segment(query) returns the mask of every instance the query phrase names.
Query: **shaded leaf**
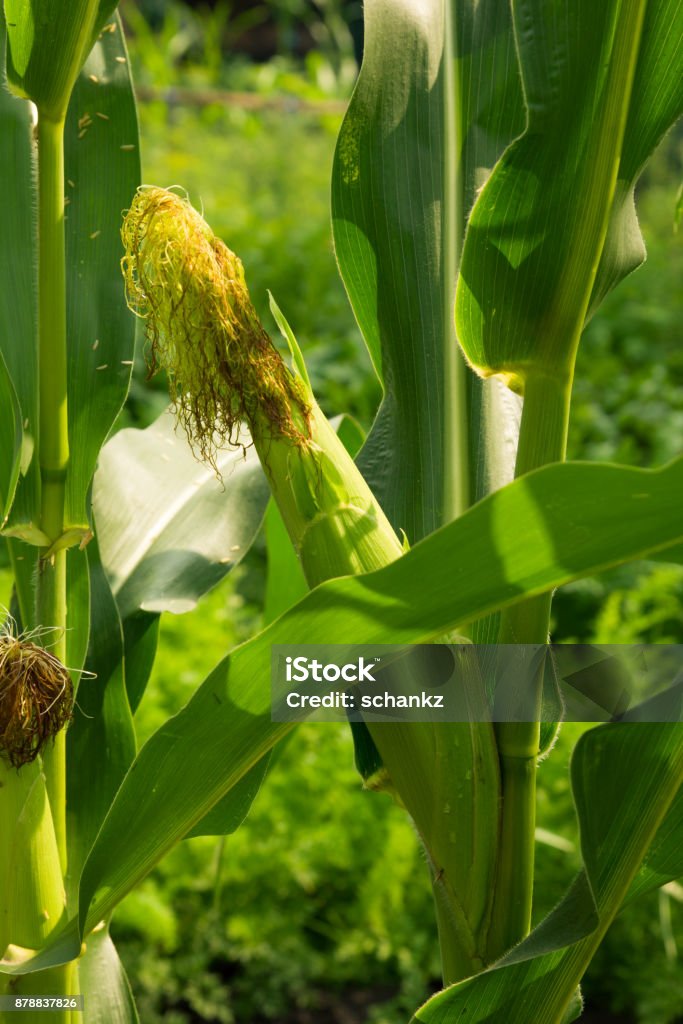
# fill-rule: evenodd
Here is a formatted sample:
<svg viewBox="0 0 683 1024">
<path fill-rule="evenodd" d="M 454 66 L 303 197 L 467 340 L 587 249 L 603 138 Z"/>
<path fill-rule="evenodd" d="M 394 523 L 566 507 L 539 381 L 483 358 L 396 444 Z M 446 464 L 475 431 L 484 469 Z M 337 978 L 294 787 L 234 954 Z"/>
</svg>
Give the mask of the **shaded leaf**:
<svg viewBox="0 0 683 1024">
<path fill-rule="evenodd" d="M 125 686 L 123 654 L 123 635 L 118 611 L 100 562 L 97 545 L 94 540 L 88 547 L 88 560 L 90 575 L 90 643 L 85 665 L 86 673 L 79 686 L 73 720 L 67 734 L 67 804 L 70 877 L 77 883 L 82 865 L 123 778 L 135 756 L 136 748 L 134 728 Z"/>
<path fill-rule="evenodd" d="M 88 526 L 86 496 L 91 483 L 99 451 L 120 410 L 128 390 L 135 344 L 135 319 L 127 308 L 119 266 L 123 251 L 120 235 L 122 211 L 128 206 L 140 180 L 137 116 L 123 34 L 117 17 L 115 32 L 105 32 L 95 45 L 76 84 L 69 109 L 65 133 L 65 157 L 68 204 L 66 226 L 67 266 L 67 327 L 69 370 L 68 387 L 70 460 L 67 478 L 66 526 Z M 91 122 L 82 127 L 86 113 Z"/>
<path fill-rule="evenodd" d="M 488 170 L 524 123 L 516 56 L 508 8 L 494 1 L 455 0 L 449 4 L 395 0 L 370 0 L 365 6 L 365 45 L 363 67 L 338 140 L 333 175 L 333 230 L 338 263 L 357 319 L 384 389 L 384 399 L 359 464 L 396 529 L 404 529 L 413 544 L 491 488 L 509 480 L 516 447 L 515 416 L 502 435 L 494 432 L 507 412 L 495 387 L 484 400 L 481 385 L 465 367 L 455 344 L 453 305 L 457 263 L 467 213 Z M 481 402 L 496 403 L 499 415 L 489 431 Z M 492 481 L 489 461 L 500 468 Z"/>
<path fill-rule="evenodd" d="M 644 4 L 639 0 L 598 4 L 580 0 L 571 5 L 549 5 L 540 0 L 523 0 L 512 7 L 529 118 L 524 134 L 506 150 L 477 200 L 469 221 L 456 298 L 458 336 L 469 360 L 485 374 L 494 373 L 523 380 L 529 371 L 553 373 L 570 371 L 592 293 L 596 300 L 642 260 L 644 253 L 632 201 L 632 183 L 661 135 L 683 109 L 683 13 L 676 2 Z M 601 276 L 595 284 L 595 269 L 602 258 Z"/>
<path fill-rule="evenodd" d="M 102 451 L 94 484 L 93 497 L 102 557 L 123 621 L 136 612 L 187 611 L 193 608 L 201 595 L 217 584 L 244 555 L 258 531 L 268 499 L 268 487 L 253 448 L 244 457 L 241 450 L 220 452 L 217 462 L 223 481 L 218 481 L 213 470 L 196 460 L 182 432 L 175 429 L 173 415 L 167 410 L 146 430 L 127 429 L 117 433 Z"/>
</svg>

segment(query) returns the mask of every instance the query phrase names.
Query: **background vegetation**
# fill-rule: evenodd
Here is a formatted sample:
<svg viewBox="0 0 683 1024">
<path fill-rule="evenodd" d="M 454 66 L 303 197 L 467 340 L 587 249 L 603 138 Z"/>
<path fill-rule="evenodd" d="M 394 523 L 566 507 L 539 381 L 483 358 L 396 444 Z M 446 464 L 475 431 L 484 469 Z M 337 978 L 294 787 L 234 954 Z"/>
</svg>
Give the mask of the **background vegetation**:
<svg viewBox="0 0 683 1024">
<path fill-rule="evenodd" d="M 439 970 L 427 873 L 405 817 L 385 798 L 361 792 L 348 731 L 321 724 L 300 728 L 282 751 L 243 829 L 226 841 L 206 837 L 182 843 L 121 906 L 112 929 L 145 1022 L 186 1022 L 400 1024 L 438 981 Z M 164 186 L 181 184 L 246 265 L 252 295 L 266 324 L 269 320 L 266 289 L 271 289 L 294 327 L 307 359 L 315 390 L 327 414 L 350 410 L 367 429 L 380 394 L 338 275 L 331 246 L 328 193 L 334 142 L 356 70 L 350 23 L 358 30 L 358 5 L 291 0 L 257 6 L 222 4 L 196 11 L 181 4 L 123 4 L 140 101 L 144 181 Z M 683 177 L 683 140 L 680 134 L 667 139 L 641 187 L 641 220 L 649 251 L 648 263 L 609 297 L 588 329 L 579 357 L 569 456 L 660 465 L 681 451 L 683 436 L 683 290 L 683 247 L 674 227 L 677 186 Z M 615 924 L 586 977 L 587 1020 L 671 1024 L 683 1020 L 679 949 L 683 949 L 683 889 L 674 886 L 627 909 Z M 241 568 L 189 615 L 162 619 L 162 639 L 152 681 L 135 720 L 140 743 L 184 702 L 225 651 L 251 634 L 261 614 L 265 573 L 264 548 L 257 545 Z M 683 643 L 683 568 L 644 563 L 565 587 L 554 602 L 554 638 L 569 641 Z M 577 839 L 567 771 L 569 753 L 581 726 L 568 724 L 541 774 L 537 914 L 548 912 L 579 862 L 572 853 Z M 164 385 L 146 383 L 142 354 L 121 426 L 151 422 L 166 403 Z M 260 32 L 265 42 L 259 63 L 234 48 L 253 49 Z"/>
</svg>

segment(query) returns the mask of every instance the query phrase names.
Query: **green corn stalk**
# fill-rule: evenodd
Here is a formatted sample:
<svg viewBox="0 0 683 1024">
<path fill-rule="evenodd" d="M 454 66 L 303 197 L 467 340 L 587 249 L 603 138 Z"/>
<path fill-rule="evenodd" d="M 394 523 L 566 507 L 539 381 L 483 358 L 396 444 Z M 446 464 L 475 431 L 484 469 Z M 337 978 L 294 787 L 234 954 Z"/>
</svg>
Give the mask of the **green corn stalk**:
<svg viewBox="0 0 683 1024">
<path fill-rule="evenodd" d="M 33 539 L 41 548 L 35 592 L 35 620 L 51 637 L 51 655 L 62 664 L 66 663 L 67 597 L 66 549 L 74 540 L 65 534 L 65 489 L 69 456 L 67 382 L 64 132 L 67 109 L 75 81 L 100 29 L 117 5 L 90 0 L 58 3 L 41 0 L 31 4 L 5 0 L 7 31 L 7 83 L 12 92 L 35 103 L 38 183 L 38 318 L 39 434 L 36 454 L 40 469 L 40 507 Z M 2 815 L 10 840 L 1 865 L 0 888 L 9 894 L 2 924 L 2 938 L 19 950 L 40 948 L 62 920 L 65 910 L 65 880 L 68 871 L 66 825 L 66 748 L 63 728 L 41 748 L 42 763 L 3 771 Z M 73 964 L 28 977 L 11 988 L 14 993 L 74 994 L 78 982 Z M 53 1019 L 70 1021 L 70 1010 L 55 1012 Z M 71 688 L 58 698 L 71 706 Z"/>
</svg>

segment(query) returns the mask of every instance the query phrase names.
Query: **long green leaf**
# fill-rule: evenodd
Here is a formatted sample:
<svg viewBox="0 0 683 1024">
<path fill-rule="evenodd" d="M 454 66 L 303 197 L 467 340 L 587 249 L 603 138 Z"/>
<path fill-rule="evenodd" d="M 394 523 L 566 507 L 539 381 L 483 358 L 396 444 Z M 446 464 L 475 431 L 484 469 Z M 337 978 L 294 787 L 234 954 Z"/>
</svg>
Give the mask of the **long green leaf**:
<svg viewBox="0 0 683 1024">
<path fill-rule="evenodd" d="M 101 447 L 125 399 L 129 385 L 135 342 L 135 319 L 127 309 L 118 267 L 123 253 L 120 232 L 122 211 L 128 206 L 141 178 L 137 118 L 123 32 L 117 17 L 114 31 L 105 31 L 95 45 L 76 84 L 69 109 L 65 137 L 67 192 L 67 310 L 69 374 L 69 439 L 71 455 L 67 479 L 67 526 L 88 526 L 86 498 Z"/>
<path fill-rule="evenodd" d="M 126 307 L 118 269 L 122 251 L 120 232 L 121 211 L 129 204 L 140 178 L 137 122 L 124 39 L 117 19 L 95 44 L 72 95 L 65 132 L 65 157 L 68 205 L 66 215 L 69 387 L 69 436 L 71 456 L 68 472 L 66 527 L 88 528 L 86 500 L 99 450 L 120 409 L 128 389 L 134 349 L 135 323 Z M 0 177 L 7 203 L 7 235 L 0 261 L 0 345 L 21 406 L 25 434 L 34 437 L 37 423 L 36 285 L 33 214 L 36 204 L 29 105 L 0 89 L 0 122 L 3 128 L 0 150 Z M 35 541 L 33 526 L 38 522 L 40 486 L 34 459 L 20 485 L 7 528 L 12 534 Z"/>
<path fill-rule="evenodd" d="M 178 841 L 290 727 L 270 721 L 268 676 L 271 644 L 282 642 L 398 642 L 425 639 L 519 597 L 540 592 L 575 577 L 677 539 L 683 532 L 679 511 L 683 484 L 683 459 L 662 471 L 644 471 L 574 464 L 545 468 L 499 491 L 385 569 L 365 577 L 341 579 L 322 586 L 256 638 L 240 648 L 218 666 L 188 704 L 147 742 L 117 797 L 83 872 L 81 915 L 91 921 L 107 912 L 165 851 Z M 514 524 L 524 521 L 527 527 L 520 536 Z"/>
<path fill-rule="evenodd" d="M 157 643 L 159 614 L 163 611 L 184 612 L 194 607 L 198 599 L 216 584 L 242 559 L 258 532 L 268 499 L 268 486 L 254 452 L 226 451 L 220 453 L 217 466 L 224 479 L 218 480 L 213 470 L 197 461 L 170 411 L 166 411 L 147 430 L 121 430 L 103 449 L 95 479 L 94 499 L 98 536 L 119 611 L 123 621 L 123 646 L 107 651 L 105 638 L 99 637 L 97 623 L 93 627 L 93 648 L 101 667 L 94 669 L 106 679 L 112 673 L 125 676 L 129 705 L 134 712 L 140 702 L 152 668 Z M 267 756 L 237 786 L 226 808 L 219 803 L 193 830 L 194 835 L 231 833 L 242 823 L 268 768 Z M 97 759 L 97 729 L 107 727 L 82 720 L 80 730 L 91 737 L 92 760 Z M 115 770 L 117 786 L 122 776 L 119 765 Z M 99 712 L 100 708 L 92 710 L 97 723 Z M 97 806 L 105 808 L 106 799 Z"/>
<path fill-rule="evenodd" d="M 369 0 L 365 7 L 365 50 L 362 71 L 338 140 L 333 176 L 332 197 L 335 249 L 347 291 L 386 394 L 359 464 L 396 528 L 405 529 L 412 544 L 478 497 L 509 479 L 516 442 L 513 401 L 501 406 L 501 391 L 494 385 L 483 388 L 464 367 L 454 339 L 453 306 L 457 261 L 467 214 L 487 172 L 507 144 L 524 126 L 516 56 L 508 7 L 494 0 L 449 0 L 445 5 L 427 0 Z"/>
<path fill-rule="evenodd" d="M 632 185 L 659 138 L 683 110 L 683 12 L 679 4 L 665 0 L 647 4 L 640 0 L 614 0 L 596 5 L 592 0 L 576 0 L 571 4 L 549 4 L 541 0 L 519 0 L 513 7 L 517 43 L 529 116 L 524 134 L 507 149 L 481 193 L 469 221 L 456 299 L 457 332 L 469 359 L 485 373 L 493 372 L 522 378 L 530 371 L 550 373 L 570 369 L 591 296 L 595 301 L 643 259 L 643 248 L 633 206 Z M 600 277 L 595 281 L 595 269 L 602 258 Z"/>
<path fill-rule="evenodd" d="M 70 877 L 77 881 L 81 868 L 117 790 L 136 753 L 135 733 L 125 685 L 123 653 L 123 633 L 117 608 L 100 562 L 97 544 L 94 540 L 88 547 L 90 586 L 90 645 L 85 665 L 86 673 L 79 686 L 73 721 L 67 733 L 67 803 Z"/>
</svg>

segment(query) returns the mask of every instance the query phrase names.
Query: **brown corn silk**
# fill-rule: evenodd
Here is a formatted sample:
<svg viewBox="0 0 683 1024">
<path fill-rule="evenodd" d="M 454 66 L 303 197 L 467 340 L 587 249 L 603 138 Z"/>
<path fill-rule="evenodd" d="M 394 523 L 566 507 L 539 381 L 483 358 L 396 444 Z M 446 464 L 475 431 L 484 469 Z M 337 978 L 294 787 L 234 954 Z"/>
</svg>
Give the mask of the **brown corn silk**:
<svg viewBox="0 0 683 1024">
<path fill-rule="evenodd" d="M 73 698 L 73 687 L 69 672 L 53 654 L 29 641 L 6 633 L 0 636 L 0 755 L 13 766 L 18 768 L 34 760 L 48 741 L 61 731 L 71 718 Z"/>
<path fill-rule="evenodd" d="M 145 321 L 150 350 L 149 375 L 162 368 L 167 371 L 171 397 L 177 415 L 197 455 L 215 467 L 215 452 L 226 445 L 240 445 L 240 423 L 247 421 L 254 439 L 286 438 L 299 447 L 307 444 L 309 408 L 303 389 L 285 365 L 260 322 L 248 294 L 242 264 L 238 257 L 219 239 L 185 197 L 165 189 L 143 186 L 136 194 L 122 226 L 122 238 L 125 250 L 122 265 L 129 307 Z"/>
</svg>

